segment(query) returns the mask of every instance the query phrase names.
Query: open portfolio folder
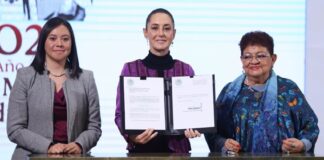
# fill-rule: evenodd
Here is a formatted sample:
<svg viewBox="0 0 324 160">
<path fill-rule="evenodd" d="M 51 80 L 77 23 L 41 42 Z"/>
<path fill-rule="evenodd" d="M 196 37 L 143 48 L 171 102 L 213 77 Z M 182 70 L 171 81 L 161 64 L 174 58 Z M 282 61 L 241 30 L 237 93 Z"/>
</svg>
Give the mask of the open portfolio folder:
<svg viewBox="0 0 324 160">
<path fill-rule="evenodd" d="M 121 100 L 122 120 L 123 130 L 129 134 L 138 134 L 149 128 L 153 128 L 161 134 L 176 135 L 183 134 L 185 129 L 192 128 L 197 130 L 201 133 L 215 131 L 216 126 L 215 107 L 214 108 L 215 92 L 214 75 L 200 75 L 191 77 L 187 76 L 166 78 L 160 77 L 120 77 Z"/>
</svg>

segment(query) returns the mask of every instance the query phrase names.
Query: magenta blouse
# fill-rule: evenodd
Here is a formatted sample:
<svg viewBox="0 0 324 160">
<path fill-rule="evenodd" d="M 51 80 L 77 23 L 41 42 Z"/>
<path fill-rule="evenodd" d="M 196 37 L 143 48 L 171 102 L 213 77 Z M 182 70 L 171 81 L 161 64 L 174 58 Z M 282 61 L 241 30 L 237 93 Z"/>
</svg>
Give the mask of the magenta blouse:
<svg viewBox="0 0 324 160">
<path fill-rule="evenodd" d="M 188 139 L 184 135 L 178 136 L 173 136 L 159 135 L 160 142 L 163 142 L 161 145 L 151 144 L 149 143 L 143 146 L 145 148 L 154 148 L 163 146 L 164 143 L 167 148 L 162 149 L 165 151 L 168 150 L 168 152 L 175 153 L 188 153 L 191 149 L 190 143 Z M 158 77 L 158 71 L 154 69 L 149 68 L 144 65 L 143 60 L 138 59 L 134 61 L 130 62 L 124 64 L 121 74 L 123 76 L 133 76 L 140 77 L 138 76 L 153 77 Z M 173 67 L 169 69 L 163 70 L 164 77 L 183 76 L 194 76 L 194 71 L 190 65 L 183 62 L 175 59 Z M 115 122 L 124 138 L 128 143 L 127 148 L 131 153 L 137 146 L 130 141 L 127 134 L 123 133 L 121 128 L 122 126 L 122 115 L 120 104 L 120 89 L 118 84 L 117 92 L 116 105 L 115 118 Z M 146 151 L 149 152 L 151 151 Z"/>
</svg>

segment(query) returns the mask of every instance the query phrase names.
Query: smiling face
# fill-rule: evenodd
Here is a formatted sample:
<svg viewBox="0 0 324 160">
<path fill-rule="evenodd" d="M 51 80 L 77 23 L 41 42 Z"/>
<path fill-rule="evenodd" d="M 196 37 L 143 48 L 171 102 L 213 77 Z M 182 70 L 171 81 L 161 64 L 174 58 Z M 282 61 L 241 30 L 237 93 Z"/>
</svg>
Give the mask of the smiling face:
<svg viewBox="0 0 324 160">
<path fill-rule="evenodd" d="M 53 29 L 48 35 L 45 42 L 46 62 L 50 62 L 49 61 L 61 64 L 65 64 L 67 58 L 71 52 L 71 43 L 72 45 L 71 36 L 69 30 L 63 25 L 59 25 L 59 26 Z"/>
<path fill-rule="evenodd" d="M 170 16 L 164 13 L 156 13 L 151 16 L 151 17 L 147 25 L 147 28 L 144 28 L 143 30 L 145 38 L 147 38 L 149 42 L 150 47 L 150 51 L 155 55 L 159 56 L 163 56 L 167 54 L 169 52 L 169 48 L 175 36 L 176 30 L 175 32 L 174 26 L 172 22 L 172 20 Z"/>
<path fill-rule="evenodd" d="M 260 45 L 248 45 L 243 51 L 243 53 L 241 57 L 241 61 L 246 75 L 249 80 L 253 80 L 257 83 L 263 83 L 269 76 L 272 68 L 277 58 L 275 54 L 271 55 L 267 49 L 267 48 Z"/>
</svg>

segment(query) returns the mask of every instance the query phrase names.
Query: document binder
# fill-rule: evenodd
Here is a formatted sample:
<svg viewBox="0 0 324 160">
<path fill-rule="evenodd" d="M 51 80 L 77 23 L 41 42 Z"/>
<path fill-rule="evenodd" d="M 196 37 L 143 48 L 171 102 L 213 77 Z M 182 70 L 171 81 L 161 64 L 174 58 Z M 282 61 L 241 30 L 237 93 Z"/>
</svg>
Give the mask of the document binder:
<svg viewBox="0 0 324 160">
<path fill-rule="evenodd" d="M 121 109 L 122 113 L 122 128 L 125 134 L 141 134 L 145 129 L 152 128 L 160 134 L 171 135 L 179 135 L 184 134 L 184 130 L 190 128 L 197 130 L 201 133 L 210 132 L 216 132 L 215 95 L 215 80 L 214 75 L 200 75 L 189 77 L 190 76 L 172 77 L 167 78 L 159 77 L 128 77 L 120 76 Z"/>
</svg>

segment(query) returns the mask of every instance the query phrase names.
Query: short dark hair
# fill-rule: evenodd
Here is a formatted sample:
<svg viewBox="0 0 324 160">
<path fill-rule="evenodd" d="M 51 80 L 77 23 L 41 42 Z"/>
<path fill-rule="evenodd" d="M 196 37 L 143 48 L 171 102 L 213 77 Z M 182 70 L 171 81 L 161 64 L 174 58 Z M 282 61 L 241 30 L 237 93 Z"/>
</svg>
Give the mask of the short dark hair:
<svg viewBox="0 0 324 160">
<path fill-rule="evenodd" d="M 241 56 L 243 53 L 243 51 L 247 46 L 252 45 L 259 45 L 264 47 L 267 48 L 267 49 L 272 56 L 274 53 L 274 44 L 273 39 L 270 35 L 265 32 L 261 31 L 252 31 L 243 35 L 240 42 L 239 43 L 240 48 L 241 52 Z"/>
<path fill-rule="evenodd" d="M 148 16 L 147 15 L 146 24 L 146 28 L 148 27 L 148 23 L 149 23 L 152 16 L 153 15 L 158 13 L 162 13 L 166 14 L 171 18 L 173 26 L 173 28 L 175 28 L 175 24 L 174 19 L 171 13 L 167 10 L 163 8 L 158 8 L 150 12 Z"/>
<path fill-rule="evenodd" d="M 45 59 L 46 55 L 45 46 L 45 42 L 50 32 L 57 27 L 61 25 L 64 25 L 69 30 L 71 37 L 71 52 L 67 59 L 66 67 L 68 67 L 70 71 L 70 76 L 73 78 L 78 78 L 82 70 L 79 65 L 76 44 L 73 30 L 69 22 L 63 19 L 58 17 L 55 17 L 50 19 L 45 23 L 40 32 L 38 40 L 37 52 L 31 64 L 36 71 L 40 74 L 42 74 L 45 69 Z"/>
</svg>

